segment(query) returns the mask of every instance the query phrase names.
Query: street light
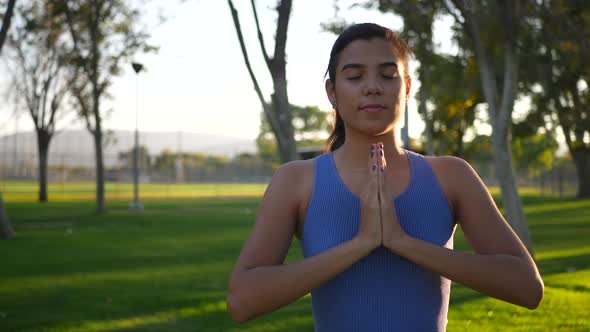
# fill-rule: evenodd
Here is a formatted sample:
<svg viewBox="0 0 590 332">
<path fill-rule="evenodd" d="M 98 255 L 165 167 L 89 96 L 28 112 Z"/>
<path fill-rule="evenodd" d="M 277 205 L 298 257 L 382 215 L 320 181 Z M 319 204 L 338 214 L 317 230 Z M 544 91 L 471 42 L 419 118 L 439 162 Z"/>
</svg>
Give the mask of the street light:
<svg viewBox="0 0 590 332">
<path fill-rule="evenodd" d="M 406 150 L 410 148 L 409 133 L 409 117 L 408 106 L 407 101 L 405 105 L 404 116 L 404 126 L 401 130 L 402 142 L 403 146 Z"/>
<path fill-rule="evenodd" d="M 135 133 L 133 155 L 133 168 L 134 190 L 134 201 L 130 205 L 130 210 L 143 211 L 143 205 L 139 201 L 138 183 L 139 181 L 139 142 L 138 125 L 138 105 L 139 101 L 138 96 L 138 82 L 139 72 L 144 68 L 142 64 L 138 63 L 132 63 L 132 66 L 136 74 L 136 114 Z"/>
</svg>

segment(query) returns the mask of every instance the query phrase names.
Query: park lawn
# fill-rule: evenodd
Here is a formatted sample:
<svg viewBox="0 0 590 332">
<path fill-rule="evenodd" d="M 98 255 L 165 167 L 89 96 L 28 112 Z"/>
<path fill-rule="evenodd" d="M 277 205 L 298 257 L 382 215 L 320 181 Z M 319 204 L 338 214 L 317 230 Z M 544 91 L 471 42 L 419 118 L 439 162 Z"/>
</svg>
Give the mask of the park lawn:
<svg viewBox="0 0 590 332">
<path fill-rule="evenodd" d="M 260 197 L 268 184 L 256 183 L 247 184 L 225 183 L 139 183 L 139 190 L 140 200 L 176 199 L 183 199 L 233 197 Z M 48 182 L 48 201 L 91 201 L 95 199 L 95 182 Z M 33 181 L 2 181 L 0 185 L 0 191 L 3 195 L 4 200 L 8 202 L 35 202 L 38 198 L 38 183 Z M 109 201 L 115 201 L 124 200 L 129 201 L 133 199 L 133 183 L 125 182 L 105 182 L 105 198 Z"/>
<path fill-rule="evenodd" d="M 8 214 L 18 234 L 17 239 L 0 242 L 0 254 L 6 259 L 0 271 L 0 331 L 313 331 L 313 323 L 309 296 L 272 313 L 242 325 L 235 324 L 226 312 L 225 299 L 228 278 L 236 258 L 253 222 L 259 202 L 257 198 L 244 198 L 144 201 L 145 211 L 139 214 L 128 211 L 128 201 L 110 201 L 106 215 L 97 216 L 92 214 L 94 207 L 92 201 L 39 203 L 7 201 Z M 537 310 L 532 311 L 493 299 L 453 283 L 448 331 L 590 331 L 590 201 L 560 200 L 523 193 L 525 208 L 535 246 L 538 263 L 545 282 L 545 297 Z M 294 239 L 287 261 L 301 260 L 300 244 Z M 456 237 L 456 249 L 468 251 L 468 246 L 458 229 Z"/>
</svg>

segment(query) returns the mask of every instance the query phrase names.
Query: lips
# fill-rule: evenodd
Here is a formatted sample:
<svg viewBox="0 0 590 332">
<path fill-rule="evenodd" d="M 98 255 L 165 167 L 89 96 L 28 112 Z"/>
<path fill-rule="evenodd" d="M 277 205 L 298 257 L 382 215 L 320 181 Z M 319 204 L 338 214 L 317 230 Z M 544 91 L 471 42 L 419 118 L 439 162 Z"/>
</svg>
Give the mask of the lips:
<svg viewBox="0 0 590 332">
<path fill-rule="evenodd" d="M 368 104 L 359 108 L 361 111 L 373 113 L 374 112 L 379 112 L 385 110 L 385 106 L 381 104 Z"/>
</svg>

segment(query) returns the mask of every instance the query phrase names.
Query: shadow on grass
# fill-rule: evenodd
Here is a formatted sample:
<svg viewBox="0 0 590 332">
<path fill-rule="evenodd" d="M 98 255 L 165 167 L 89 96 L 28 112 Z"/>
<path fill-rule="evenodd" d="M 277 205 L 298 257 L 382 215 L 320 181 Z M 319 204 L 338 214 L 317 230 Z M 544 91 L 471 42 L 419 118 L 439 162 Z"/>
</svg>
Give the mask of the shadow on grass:
<svg viewBox="0 0 590 332">
<path fill-rule="evenodd" d="M 581 254 L 579 255 L 563 256 L 555 258 L 549 258 L 538 260 L 537 263 L 542 275 L 549 275 L 553 274 L 586 269 L 590 269 L 590 254 Z"/>
</svg>

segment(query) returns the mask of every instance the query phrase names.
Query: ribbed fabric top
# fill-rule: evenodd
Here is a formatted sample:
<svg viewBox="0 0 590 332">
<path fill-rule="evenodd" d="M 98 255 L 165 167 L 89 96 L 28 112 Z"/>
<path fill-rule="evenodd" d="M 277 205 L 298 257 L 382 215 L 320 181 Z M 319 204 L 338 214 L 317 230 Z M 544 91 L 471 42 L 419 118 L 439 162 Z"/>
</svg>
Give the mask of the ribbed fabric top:
<svg viewBox="0 0 590 332">
<path fill-rule="evenodd" d="M 438 274 L 425 269 L 381 246 L 343 272 L 312 291 L 312 306 L 316 332 L 377 331 L 445 331 L 450 291 L 450 281 Z M 360 199 L 345 186 L 338 174 L 332 152 L 315 158 L 314 187 L 304 222 L 302 234 L 302 248 L 304 257 L 314 256 L 341 243 L 352 239 L 357 233 L 360 220 Z M 404 149 L 410 162 L 411 178 L 406 189 L 391 202 L 395 205 L 398 220 L 405 232 L 413 237 L 449 248 L 453 247 L 454 222 L 447 202 L 435 174 L 423 156 Z"/>
</svg>

